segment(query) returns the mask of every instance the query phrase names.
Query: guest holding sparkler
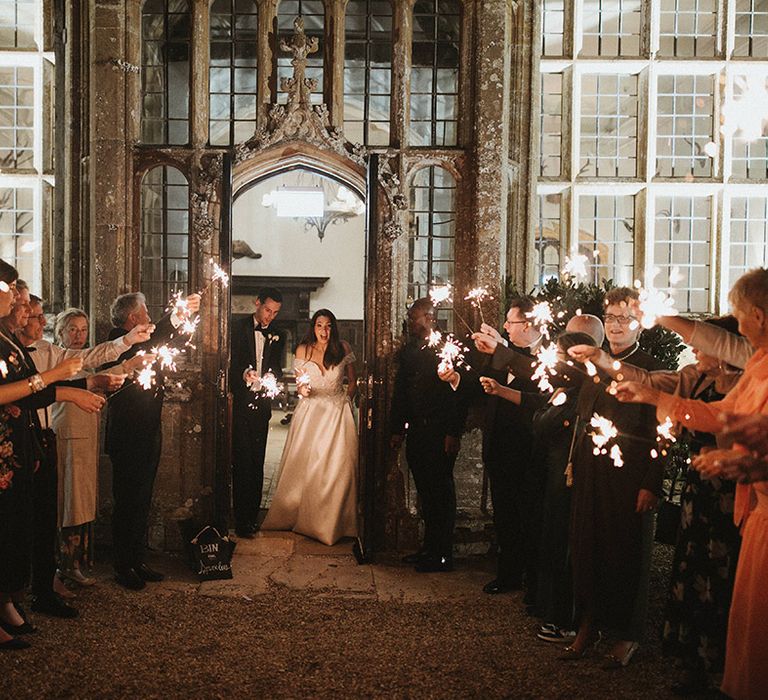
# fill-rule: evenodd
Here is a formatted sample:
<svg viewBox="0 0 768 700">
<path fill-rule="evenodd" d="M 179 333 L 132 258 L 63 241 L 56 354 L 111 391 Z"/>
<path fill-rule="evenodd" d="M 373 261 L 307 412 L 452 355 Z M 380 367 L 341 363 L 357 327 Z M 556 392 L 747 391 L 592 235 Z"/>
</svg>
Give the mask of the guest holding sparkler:
<svg viewBox="0 0 768 700">
<path fill-rule="evenodd" d="M 161 417 L 164 393 L 163 372 L 159 367 L 153 387 L 145 388 L 131 379 L 110 397 L 108 406 L 105 447 L 113 466 L 113 513 L 112 517 L 115 578 L 118 584 L 130 590 L 142 590 L 146 581 L 161 581 L 164 575 L 147 566 L 144 560 L 144 545 L 154 483 L 161 452 Z M 186 321 L 200 310 L 200 294 L 190 294 L 158 321 L 148 341 L 136 344 L 120 356 L 114 367 L 130 360 L 140 352 L 150 352 L 153 348 L 164 344 L 181 345 L 189 339 L 181 332 Z M 108 335 L 111 340 L 125 336 L 138 326 L 152 323 L 144 296 L 140 291 L 117 296 L 110 309 L 113 328 Z"/>
<path fill-rule="evenodd" d="M 30 355 L 5 325 L 0 330 L 0 385 L 0 400 L 5 406 L 1 417 L 3 428 L 2 461 L 0 465 L 0 599 L 0 626 L 4 631 L 0 636 L 0 645 L 4 649 L 17 649 L 29 646 L 26 641 L 7 637 L 33 632 L 35 628 L 27 621 L 21 605 L 24 589 L 28 582 L 35 527 L 34 512 L 34 473 L 42 457 L 39 447 L 40 429 L 36 411 L 56 401 L 75 401 L 84 410 L 99 411 L 105 400 L 85 390 L 57 384 L 78 371 L 83 363 L 78 359 L 67 360 L 48 372 L 38 373 Z M 15 268 L 0 259 L 0 318 L 7 318 L 18 295 L 15 286 L 18 275 Z"/>
<path fill-rule="evenodd" d="M 664 652 L 680 661 L 682 675 L 672 689 L 675 694 L 686 695 L 705 691 L 710 683 L 710 674 L 723 672 L 727 622 L 741 537 L 733 522 L 733 503 L 735 484 L 723 479 L 704 480 L 693 468 L 686 470 L 681 496 L 681 523 L 676 544 L 663 628 Z M 609 376 L 638 382 L 678 396 L 710 402 L 722 399 L 738 380 L 740 372 L 714 357 L 704 354 L 695 347 L 696 363 L 688 365 L 678 372 L 664 370 L 648 371 L 615 361 L 605 352 L 597 348 L 575 346 L 569 353 L 580 362 L 591 361 Z M 715 447 L 715 439 L 713 434 L 693 431 L 682 436 L 694 456 L 704 447 Z M 713 327 L 735 334 L 738 324 L 733 316 L 706 321 Z M 708 596 L 701 596 L 702 587 L 708 591 Z"/>
<path fill-rule="evenodd" d="M 618 637 L 606 658 L 604 668 L 620 668 L 628 665 L 638 647 L 644 629 L 653 534 L 653 512 L 662 489 L 663 463 L 651 458 L 649 452 L 655 444 L 656 432 L 653 412 L 648 409 L 626 411 L 595 377 L 596 382 L 584 382 L 579 393 L 576 435 L 572 454 L 573 480 L 571 534 L 576 612 L 579 629 L 575 640 L 565 651 L 561 659 L 579 659 L 600 640 L 600 628 L 611 629 Z M 648 370 L 660 369 L 660 365 L 638 348 L 640 325 L 632 314 L 630 304 L 638 295 L 630 288 L 615 288 L 606 295 L 605 329 L 612 357 Z M 615 436 L 609 444 L 599 438 L 590 439 L 588 427 L 609 425 Z"/>
<path fill-rule="evenodd" d="M 336 317 L 327 308 L 314 312 L 308 331 L 297 348 L 294 366 L 298 379 L 298 391 L 301 398 L 292 419 L 281 459 L 277 488 L 262 528 L 266 530 L 292 530 L 331 546 L 343 537 L 357 537 L 357 469 L 358 437 L 350 403 L 356 391 L 355 357 L 348 343 L 340 339 Z M 343 383 L 347 379 L 346 390 Z"/>
<path fill-rule="evenodd" d="M 768 685 L 768 645 L 765 638 L 768 625 L 768 599 L 765 595 L 765 582 L 768 578 L 768 482 L 761 481 L 751 484 L 739 484 L 736 489 L 735 522 L 742 527 L 743 540 L 738 562 L 728 625 L 724 679 L 720 690 L 735 699 L 762 698 Z M 768 415 L 768 269 L 758 268 L 746 273 L 736 281 L 729 295 L 734 315 L 739 322 L 739 330 L 756 350 L 746 365 L 744 374 L 734 388 L 721 400 L 710 403 L 678 397 L 635 382 L 620 383 L 617 396 L 624 401 L 656 404 L 659 420 L 670 418 L 673 423 L 679 422 L 689 429 L 717 433 L 723 427 L 719 417 L 722 413 L 745 415 L 756 414 Z M 733 459 L 734 454 L 747 451 L 736 443 L 733 450 L 722 452 L 718 450 L 700 455 L 693 465 L 708 475 L 718 474 L 717 462 Z"/>
<path fill-rule="evenodd" d="M 511 342 L 513 352 L 527 371 L 517 374 L 488 367 L 482 370 L 479 383 L 474 377 L 463 377 L 453 366 L 438 374 L 442 380 L 449 382 L 454 389 L 461 387 L 468 401 L 484 395 L 482 458 L 490 483 L 497 550 L 497 576 L 483 587 L 484 593 L 495 594 L 522 589 L 524 572 L 528 573 L 527 587 L 532 587 L 532 569 L 526 562 L 527 522 L 531 516 L 527 502 L 527 474 L 533 437 L 531 424 L 534 407 L 517 401 L 504 400 L 508 395 L 520 397 L 521 391 L 539 396 L 536 385 L 530 380 L 532 355 L 541 343 L 542 335 L 527 321 L 526 316 L 533 308 L 533 301 L 528 296 L 512 299 L 503 326 L 509 340 L 504 340 L 500 333 L 487 324 L 482 325 L 499 344 Z"/>
<path fill-rule="evenodd" d="M 466 406 L 459 393 L 452 391 L 449 385 L 438 378 L 437 371 L 440 360 L 434 351 L 427 346 L 430 334 L 436 330 L 436 315 L 433 303 L 426 297 L 415 301 L 408 310 L 406 317 L 408 337 L 398 356 L 399 364 L 395 378 L 391 409 L 391 448 L 399 450 L 405 439 L 406 445 L 406 458 L 416 486 L 425 527 L 424 542 L 419 551 L 404 558 L 404 562 L 415 564 L 418 572 L 443 572 L 453 570 L 453 540 L 456 511 L 456 498 L 453 470 L 466 418 Z"/>
<path fill-rule="evenodd" d="M 230 386 L 233 396 L 232 442 L 232 489 L 235 530 L 238 537 L 251 539 L 257 530 L 263 492 L 264 464 L 271 412 L 271 397 L 261 381 L 266 377 L 279 380 L 283 377 L 282 360 L 285 339 L 272 325 L 282 306 L 283 296 L 278 289 L 266 287 L 258 291 L 254 301 L 254 313 L 232 323 L 231 335 Z"/>
</svg>

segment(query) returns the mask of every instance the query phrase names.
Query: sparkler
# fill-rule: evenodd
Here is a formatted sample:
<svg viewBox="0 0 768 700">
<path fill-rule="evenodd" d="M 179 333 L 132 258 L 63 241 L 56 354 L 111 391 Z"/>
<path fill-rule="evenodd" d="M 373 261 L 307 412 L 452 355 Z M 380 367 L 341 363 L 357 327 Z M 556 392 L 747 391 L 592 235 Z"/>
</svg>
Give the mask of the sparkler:
<svg viewBox="0 0 768 700">
<path fill-rule="evenodd" d="M 531 312 L 524 314 L 531 319 L 532 324 L 548 339 L 550 338 L 549 329 L 549 324 L 555 323 L 551 307 L 548 301 L 542 301 L 535 304 Z"/>
<path fill-rule="evenodd" d="M 482 302 L 487 299 L 493 299 L 488 290 L 487 287 L 478 287 L 470 290 L 464 300 L 469 300 L 479 311 L 482 323 L 485 323 L 482 307 Z"/>
<path fill-rule="evenodd" d="M 442 333 L 439 331 L 433 329 L 430 333 L 427 342 L 427 347 L 433 348 L 438 346 L 442 339 Z"/>
<path fill-rule="evenodd" d="M 564 404 L 567 400 L 567 396 L 565 392 L 561 391 L 561 392 L 554 395 L 551 402 L 551 406 L 560 406 Z"/>
<path fill-rule="evenodd" d="M 573 277 L 577 279 L 582 278 L 586 279 L 588 275 L 587 271 L 588 259 L 585 255 L 578 254 L 571 258 L 566 256 L 564 265 L 562 271 L 565 276 Z"/>
<path fill-rule="evenodd" d="M 4 360 L 0 360 L 0 375 L 2 378 L 6 378 L 8 374 L 8 368 L 7 364 Z"/>
<path fill-rule="evenodd" d="M 165 369 L 176 372 L 177 368 L 175 359 L 180 353 L 179 349 L 167 345 L 163 345 L 151 349 L 151 353 L 156 355 L 161 369 Z"/>
<path fill-rule="evenodd" d="M 442 349 L 436 354 L 440 359 L 437 371 L 442 373 L 458 365 L 464 364 L 464 360 L 466 347 L 459 342 L 451 333 L 444 337 Z"/>
<path fill-rule="evenodd" d="M 261 385 L 259 392 L 263 393 L 268 398 L 274 398 L 284 391 L 284 385 L 276 380 L 277 379 L 273 373 L 267 371 L 261 378 Z"/>
<path fill-rule="evenodd" d="M 672 297 L 663 291 L 651 287 L 641 289 L 639 293 L 639 307 L 642 313 L 642 319 L 641 324 L 644 329 L 652 328 L 655 324 L 658 318 L 662 316 L 674 316 L 678 315 L 678 311 L 674 308 L 674 301 Z M 635 320 L 634 327 L 637 327 Z"/>
<path fill-rule="evenodd" d="M 618 437 L 618 430 L 612 421 L 595 412 L 590 420 L 590 425 L 595 428 L 595 432 L 591 433 L 592 441 L 595 446 L 593 454 L 597 455 L 603 453 L 603 450 L 609 441 Z"/>
<path fill-rule="evenodd" d="M 310 376 L 308 372 L 304 371 L 296 377 L 295 381 L 297 389 L 301 387 L 305 387 L 310 388 Z"/>
<path fill-rule="evenodd" d="M 535 370 L 530 379 L 538 382 L 539 391 L 552 393 L 555 389 L 550 382 L 549 377 L 557 375 L 556 366 L 559 361 L 556 344 L 551 343 L 547 346 L 543 346 L 536 354 L 536 361 L 533 365 Z"/>
<path fill-rule="evenodd" d="M 591 377 L 595 377 L 597 374 L 597 369 L 594 363 L 587 359 L 584 362 L 584 363 L 587 374 Z"/>
<path fill-rule="evenodd" d="M 452 302 L 453 287 L 450 283 L 443 285 L 433 286 L 429 292 L 429 296 L 432 303 L 435 307 L 444 302 Z M 454 307 L 453 312 L 456 316 L 464 325 L 468 330 L 470 334 L 474 332 L 472 328 Z"/>
<path fill-rule="evenodd" d="M 138 372 L 136 381 L 143 389 L 148 390 L 154 386 L 156 373 L 151 364 L 145 366 Z"/>
<path fill-rule="evenodd" d="M 618 444 L 614 444 L 610 450 L 610 456 L 613 461 L 615 467 L 623 467 L 624 465 L 623 456 L 620 448 Z"/>
<path fill-rule="evenodd" d="M 674 425 L 669 416 L 667 416 L 664 421 L 657 426 L 657 442 L 665 441 L 669 443 L 673 443 L 676 442 L 676 438 L 672 431 Z"/>
</svg>

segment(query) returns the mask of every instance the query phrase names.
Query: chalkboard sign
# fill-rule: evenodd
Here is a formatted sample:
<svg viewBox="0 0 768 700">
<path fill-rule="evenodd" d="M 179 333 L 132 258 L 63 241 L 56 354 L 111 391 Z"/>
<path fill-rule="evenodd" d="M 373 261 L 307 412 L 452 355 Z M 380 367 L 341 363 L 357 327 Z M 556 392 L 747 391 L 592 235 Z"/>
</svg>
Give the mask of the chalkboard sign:
<svg viewBox="0 0 768 700">
<path fill-rule="evenodd" d="M 193 561 L 195 572 L 201 581 L 228 579 L 233 579 L 231 561 L 236 542 L 230 541 L 228 537 L 222 537 L 217 529 L 211 526 L 206 526 L 191 540 Z"/>
</svg>

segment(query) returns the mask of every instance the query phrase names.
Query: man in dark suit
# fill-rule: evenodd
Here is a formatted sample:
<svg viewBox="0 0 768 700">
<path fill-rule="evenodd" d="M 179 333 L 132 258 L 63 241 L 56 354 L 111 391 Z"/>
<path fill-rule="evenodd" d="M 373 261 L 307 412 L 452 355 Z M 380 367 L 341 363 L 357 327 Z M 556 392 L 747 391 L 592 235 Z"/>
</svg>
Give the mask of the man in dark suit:
<svg viewBox="0 0 768 700">
<path fill-rule="evenodd" d="M 161 418 L 164 393 L 162 373 L 158 368 L 154 386 L 146 390 L 135 382 L 126 382 L 125 386 L 111 396 L 108 402 L 105 449 L 113 464 L 113 536 L 115 580 L 126 589 L 139 590 L 145 587 L 145 581 L 161 581 L 164 575 L 149 568 L 144 562 L 144 546 L 154 483 L 161 453 Z M 165 344 L 181 346 L 189 337 L 175 332 L 188 316 L 198 313 L 200 305 L 200 295 L 193 294 L 186 297 L 186 311 L 176 310 L 163 316 L 158 322 L 148 341 L 134 345 L 119 357 L 115 367 L 135 356 L 140 349 L 150 353 L 151 348 Z M 138 292 L 121 295 L 115 299 L 110 310 L 113 327 L 109 334 L 110 340 L 124 336 L 136 326 L 151 323 L 144 295 Z"/>
<path fill-rule="evenodd" d="M 526 506 L 530 480 L 527 471 L 533 438 L 532 431 L 532 416 L 539 393 L 535 384 L 530 380 L 532 355 L 541 343 L 541 334 L 532 326 L 526 316 L 533 308 L 533 301 L 527 297 L 519 297 L 512 300 L 505 319 L 504 327 L 508 340 L 486 323 L 482 328 L 500 344 L 508 345 L 513 367 L 486 367 L 481 372 L 481 376 L 521 393 L 521 403 L 512 403 L 493 393 L 486 394 L 484 410 L 482 456 L 490 483 L 493 508 L 493 517 L 498 553 L 496 578 L 483 587 L 485 593 L 495 594 L 522 588 L 523 573 L 533 568 L 527 565 L 526 539 L 528 512 Z M 482 383 L 453 371 L 441 373 L 441 378 L 470 396 L 475 398 L 494 385 L 486 381 Z"/>
<path fill-rule="evenodd" d="M 395 379 L 391 410 L 391 446 L 397 450 L 406 440 L 406 457 L 417 489 L 425 531 L 423 546 L 419 552 L 404 559 L 407 563 L 414 563 L 418 572 L 439 572 L 453 570 L 453 540 L 456 512 L 456 498 L 453 470 L 466 418 L 466 408 L 461 394 L 455 392 L 437 376 L 439 359 L 433 349 L 426 347 L 428 335 L 436 326 L 435 310 L 430 300 L 423 298 L 414 302 L 407 314 L 408 339 L 399 354 L 399 365 Z"/>
<path fill-rule="evenodd" d="M 271 414 L 271 399 L 260 391 L 262 377 L 269 372 L 278 379 L 282 379 L 282 359 L 284 339 L 271 325 L 282 306 L 282 293 L 277 289 L 266 287 L 259 291 L 254 301 L 255 310 L 252 314 L 233 323 L 231 331 L 231 357 L 229 378 L 233 399 L 232 443 L 233 489 L 233 503 L 236 535 L 249 539 L 257 531 L 263 488 L 265 452 Z"/>
</svg>

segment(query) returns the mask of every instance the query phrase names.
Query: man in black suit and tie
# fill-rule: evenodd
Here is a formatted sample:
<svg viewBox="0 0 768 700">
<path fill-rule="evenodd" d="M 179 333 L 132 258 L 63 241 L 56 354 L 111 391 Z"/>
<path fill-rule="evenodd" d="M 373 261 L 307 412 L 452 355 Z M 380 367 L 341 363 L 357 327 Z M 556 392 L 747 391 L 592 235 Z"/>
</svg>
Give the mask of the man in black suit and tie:
<svg viewBox="0 0 768 700">
<path fill-rule="evenodd" d="M 136 382 L 129 381 L 108 399 L 105 450 L 110 457 L 113 467 L 113 536 L 115 579 L 121 586 L 131 590 L 142 590 L 148 581 L 159 581 L 164 578 L 162 574 L 149 568 L 144 562 L 144 546 L 154 484 L 161 453 L 161 419 L 164 391 L 162 372 L 158 368 L 153 388 L 144 389 Z M 134 345 L 120 356 L 114 366 L 119 369 L 123 362 L 135 356 L 138 351 L 151 352 L 151 348 L 166 344 L 180 346 L 187 342 L 188 336 L 175 333 L 188 316 L 196 314 L 200 307 L 200 295 L 193 294 L 186 297 L 186 310 L 176 309 L 160 318 L 148 341 Z M 137 326 L 151 323 L 144 295 L 138 292 L 121 295 L 115 299 L 110 310 L 113 327 L 108 336 L 110 340 L 124 336 Z"/>
<path fill-rule="evenodd" d="M 469 376 L 463 377 L 456 371 L 442 372 L 441 378 L 470 396 L 486 395 L 484 410 L 482 456 L 490 483 L 493 508 L 493 518 L 498 550 L 496 578 L 484 586 L 484 593 L 495 594 L 522 588 L 523 573 L 531 570 L 530 562 L 526 567 L 526 533 L 528 480 L 527 469 L 533 440 L 532 417 L 540 395 L 536 384 L 530 380 L 532 356 L 541 343 L 541 335 L 531 324 L 526 315 L 533 310 L 533 301 L 527 297 L 519 297 L 512 300 L 505 319 L 504 327 L 508 340 L 486 323 L 482 328 L 502 346 L 509 345 L 510 367 L 485 367 L 481 372 L 482 383 Z M 490 390 L 494 382 L 520 392 L 521 402 L 516 404 L 502 398 Z"/>
<path fill-rule="evenodd" d="M 456 497 L 453 470 L 466 418 L 466 409 L 462 396 L 440 380 L 437 374 L 439 359 L 433 349 L 426 346 L 428 336 L 436 326 L 435 308 L 427 297 L 415 301 L 407 312 L 408 339 L 399 354 L 399 365 L 395 380 L 391 411 L 391 446 L 397 450 L 406 440 L 406 458 L 418 492 L 422 516 L 425 526 L 424 542 L 420 551 L 403 559 L 408 563 L 414 563 L 418 572 L 440 572 L 453 570 L 453 541 L 456 512 Z"/>
<path fill-rule="evenodd" d="M 271 414 L 271 399 L 261 392 L 261 379 L 268 371 L 278 379 L 282 379 L 282 359 L 284 339 L 271 325 L 281 308 L 283 299 L 280 290 L 266 287 L 260 290 L 254 300 L 254 313 L 233 323 L 231 331 L 231 357 L 229 378 L 233 399 L 232 443 L 233 489 L 233 503 L 236 535 L 249 539 L 257 531 L 263 488 L 265 452 Z"/>
</svg>

